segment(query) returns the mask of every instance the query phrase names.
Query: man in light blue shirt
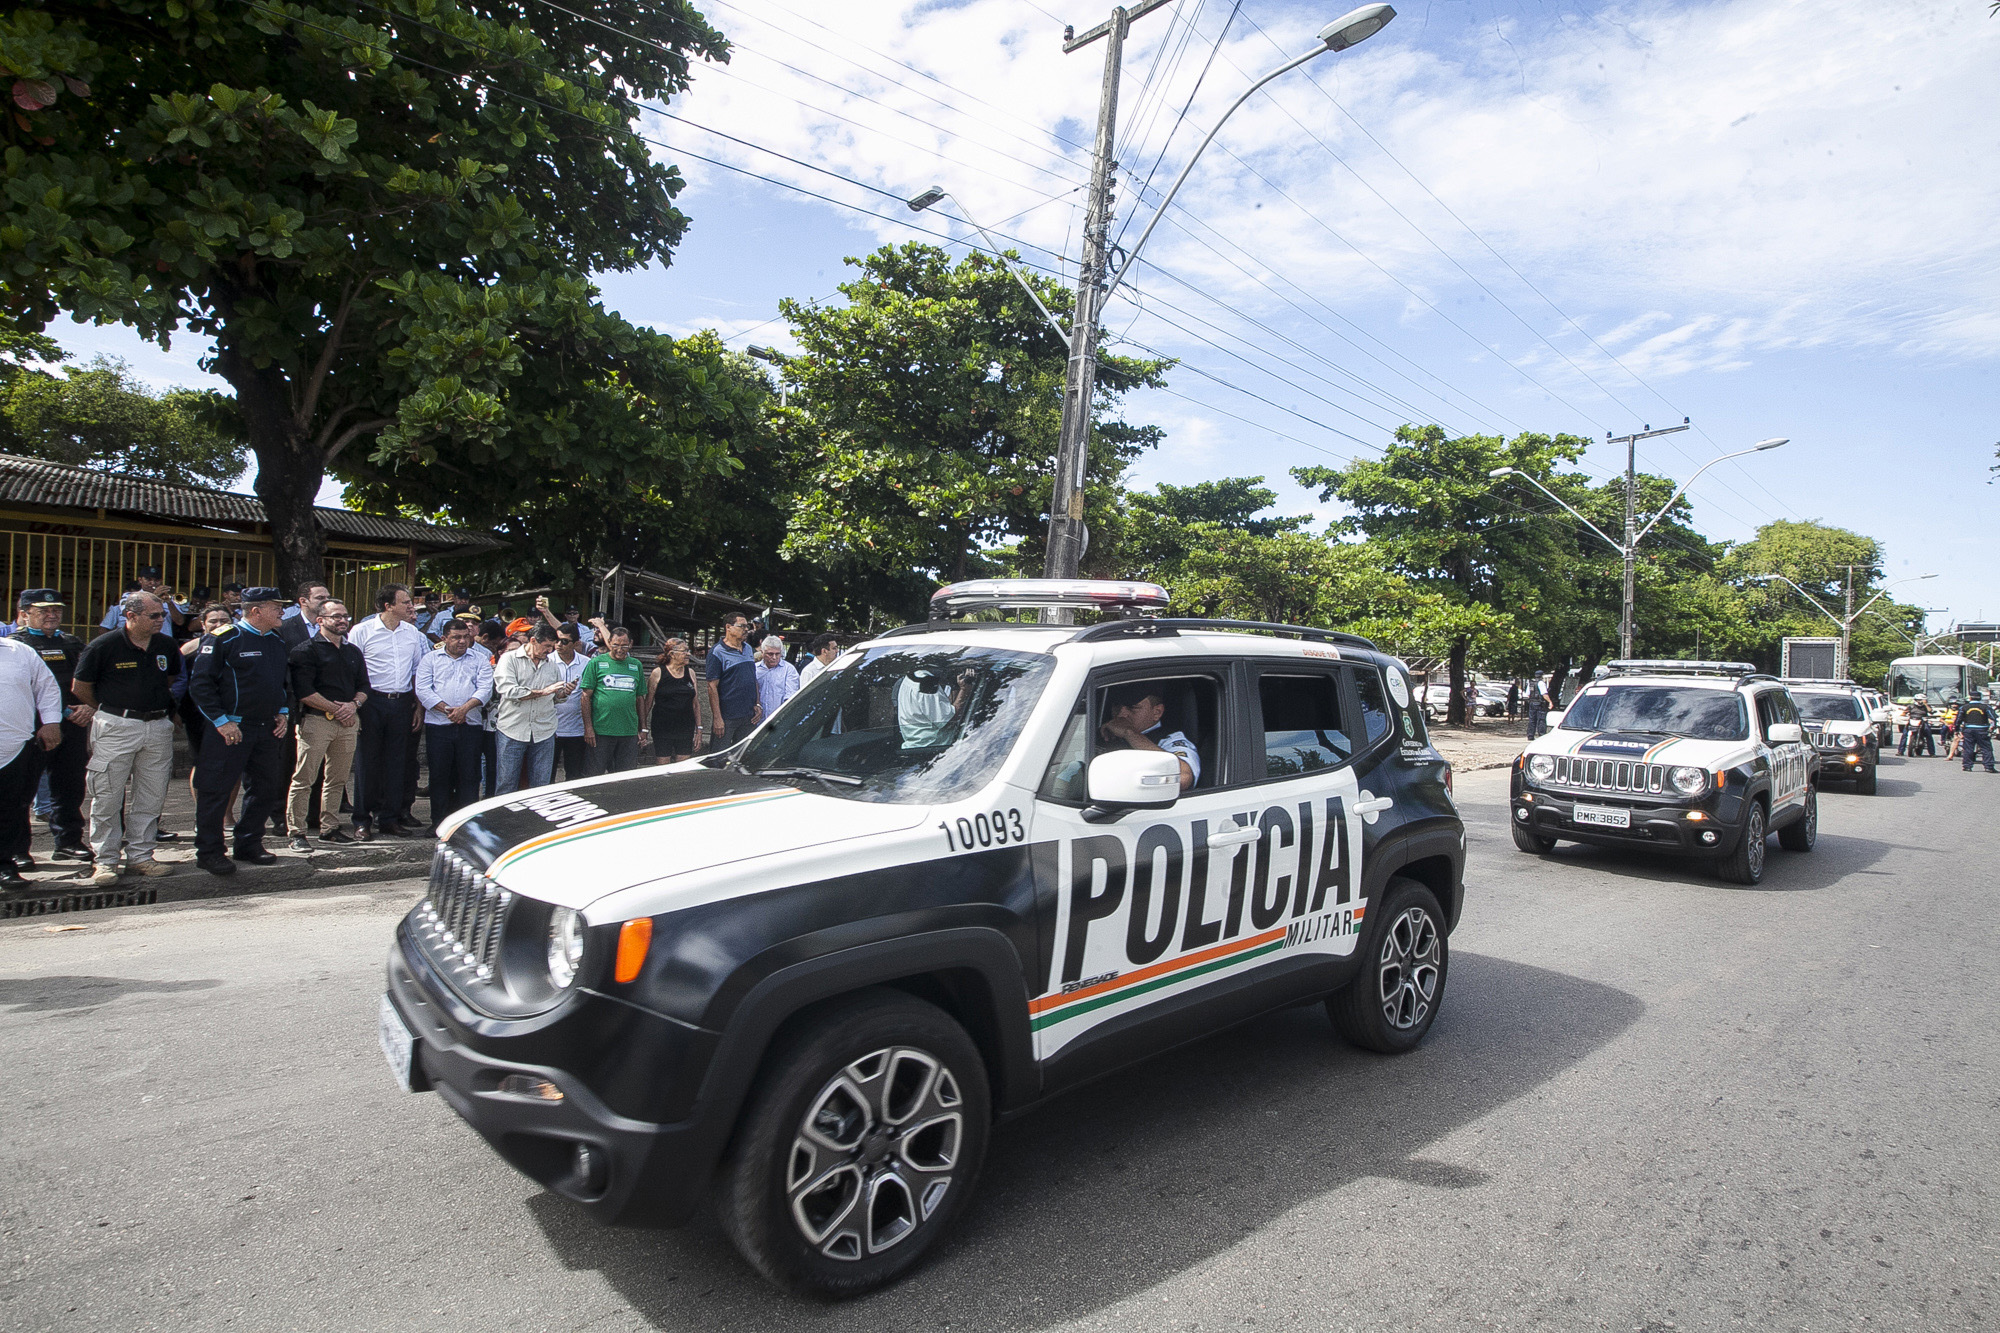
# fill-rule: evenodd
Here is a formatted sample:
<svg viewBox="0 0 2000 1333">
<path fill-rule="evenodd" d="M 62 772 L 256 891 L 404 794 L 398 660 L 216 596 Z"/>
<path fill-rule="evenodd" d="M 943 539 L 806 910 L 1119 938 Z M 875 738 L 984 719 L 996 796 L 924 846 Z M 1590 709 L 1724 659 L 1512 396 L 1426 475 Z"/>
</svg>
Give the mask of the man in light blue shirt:
<svg viewBox="0 0 2000 1333">
<path fill-rule="evenodd" d="M 769 636 L 759 646 L 759 656 L 756 668 L 759 709 L 756 720 L 760 722 L 770 717 L 802 687 L 797 669 L 783 660 L 784 642 L 779 636 Z"/>
</svg>

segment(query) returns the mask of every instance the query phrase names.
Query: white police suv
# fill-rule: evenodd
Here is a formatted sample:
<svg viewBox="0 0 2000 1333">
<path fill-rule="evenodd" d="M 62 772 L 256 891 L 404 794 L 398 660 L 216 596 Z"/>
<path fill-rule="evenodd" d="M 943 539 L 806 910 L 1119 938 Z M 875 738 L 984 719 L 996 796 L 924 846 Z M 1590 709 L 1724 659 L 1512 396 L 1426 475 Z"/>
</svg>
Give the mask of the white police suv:
<svg viewBox="0 0 2000 1333">
<path fill-rule="evenodd" d="M 532 790 L 473 805 L 444 823 L 427 894 L 396 931 L 380 1018 L 383 1047 L 404 1087 L 435 1090 L 510 1163 L 600 1217 L 680 1221 L 706 1192 L 743 1255 L 771 1280 L 795 1290 L 840 1294 L 879 1285 L 917 1261 L 969 1199 L 995 1119 L 1113 1069 L 1279 1007 L 1323 1000 L 1339 1033 L 1368 1049 L 1399 1053 L 1422 1039 L 1445 996 L 1449 935 L 1460 913 L 1465 843 L 1446 762 L 1429 744 L 1404 664 L 1354 635 L 1293 626 L 1161 618 L 1167 595 L 1155 585 L 985 580 L 940 590 L 930 620 L 854 647 L 727 753 L 699 761 Z M 956 620 L 1022 607 L 1095 609 L 1096 625 Z"/>
<path fill-rule="evenodd" d="M 1511 822 L 1515 845 L 1524 852 L 1547 855 L 1562 839 L 1709 859 L 1723 879 L 1756 884 L 1763 874 L 1768 836 L 1775 831 L 1786 850 L 1809 852 L 1817 839 L 1819 755 L 1806 741 L 1797 707 L 1784 683 L 1744 663 L 1622 660 L 1578 692 L 1554 729 L 1527 745 L 1512 776 Z"/>
<path fill-rule="evenodd" d="M 1875 707 L 1867 690 L 1849 681 L 1789 679 L 1785 682 L 1798 708 L 1807 741 L 1820 756 L 1820 781 L 1852 781 L 1856 794 L 1875 795 L 1881 743 Z"/>
</svg>

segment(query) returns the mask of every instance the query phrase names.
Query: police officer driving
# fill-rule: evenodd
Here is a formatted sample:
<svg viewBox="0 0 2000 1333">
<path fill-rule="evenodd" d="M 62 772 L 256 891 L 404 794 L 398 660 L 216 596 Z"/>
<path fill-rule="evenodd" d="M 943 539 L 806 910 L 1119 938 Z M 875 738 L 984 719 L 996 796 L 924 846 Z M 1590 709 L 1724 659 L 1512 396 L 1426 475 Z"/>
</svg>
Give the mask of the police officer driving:
<svg viewBox="0 0 2000 1333">
<path fill-rule="evenodd" d="M 1106 747 L 1158 751 L 1175 755 L 1180 761 L 1182 791 L 1191 791 L 1199 783 L 1201 760 L 1195 744 L 1181 731 L 1166 731 L 1162 724 L 1166 709 L 1160 685 L 1153 681 L 1111 688 L 1103 706 L 1106 719 L 1099 727 L 1100 740 Z"/>
<path fill-rule="evenodd" d="M 193 661 L 189 691 L 212 733 L 201 746 L 195 778 L 197 865 L 215 875 L 234 874 L 231 856 L 225 854 L 224 822 L 231 792 L 240 780 L 245 788 L 243 806 L 233 832 L 233 860 L 268 865 L 278 858 L 262 845 L 271 814 L 283 804 L 288 787 L 285 738 L 292 714 L 287 646 L 277 632 L 282 618 L 282 596 L 276 588 L 252 587 L 242 593 L 242 620 L 204 637 Z"/>
</svg>

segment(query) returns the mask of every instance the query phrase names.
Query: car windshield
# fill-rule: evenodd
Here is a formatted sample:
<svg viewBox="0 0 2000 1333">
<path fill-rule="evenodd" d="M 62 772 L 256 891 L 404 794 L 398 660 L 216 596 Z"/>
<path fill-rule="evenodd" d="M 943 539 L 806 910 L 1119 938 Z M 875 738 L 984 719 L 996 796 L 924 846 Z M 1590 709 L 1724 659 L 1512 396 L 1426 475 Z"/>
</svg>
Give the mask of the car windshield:
<svg viewBox="0 0 2000 1333">
<path fill-rule="evenodd" d="M 1561 729 L 1585 731 L 1631 731 L 1712 740 L 1741 740 L 1748 735 L 1747 712 L 1735 691 L 1692 687 L 1631 684 L 1590 686 L 1578 695 L 1560 722 Z"/>
<path fill-rule="evenodd" d="M 987 783 L 1012 747 L 1053 670 L 1053 657 L 983 647 L 880 646 L 836 663 L 810 683 L 751 738 L 734 762 L 742 770 L 786 777 L 828 795 L 883 802 L 918 803 L 957 799 Z"/>
<path fill-rule="evenodd" d="M 1860 704 L 1855 695 L 1827 693 L 1795 693 L 1794 698 L 1802 718 L 1813 721 L 1839 721 L 1864 720 Z"/>
</svg>

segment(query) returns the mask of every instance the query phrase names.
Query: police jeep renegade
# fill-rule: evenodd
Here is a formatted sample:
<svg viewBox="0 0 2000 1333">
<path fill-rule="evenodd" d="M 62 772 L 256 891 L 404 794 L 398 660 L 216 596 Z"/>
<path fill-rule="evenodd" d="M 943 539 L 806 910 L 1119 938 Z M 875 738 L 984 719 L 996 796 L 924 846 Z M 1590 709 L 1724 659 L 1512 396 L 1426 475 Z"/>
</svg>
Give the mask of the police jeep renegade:
<svg viewBox="0 0 2000 1333">
<path fill-rule="evenodd" d="M 1154 585 L 1007 580 L 956 584 L 935 595 L 931 620 L 852 648 L 740 744 L 718 757 L 498 797 L 445 821 L 426 896 L 397 929 L 380 1017 L 384 1050 L 406 1088 L 435 1090 L 511 1164 L 600 1218 L 678 1222 L 708 1193 L 729 1236 L 764 1276 L 796 1292 L 858 1292 L 906 1270 L 969 1202 L 994 1120 L 1123 1065 L 1279 1007 L 1323 1000 L 1339 1033 L 1367 1049 L 1399 1053 L 1423 1038 L 1443 998 L 1465 857 L 1448 764 L 1429 744 L 1404 665 L 1359 637 L 1320 629 L 1158 617 L 1167 596 Z M 1023 606 L 1093 606 L 1107 617 L 1095 625 L 958 621 L 958 614 Z"/>
<path fill-rule="evenodd" d="M 1761 881 L 1769 833 L 1776 832 L 1784 849 L 1809 853 L 1817 838 L 1819 756 L 1805 739 L 1795 702 L 1782 682 L 1743 663 L 1621 660 L 1577 694 L 1555 729 L 1529 743 L 1513 768 L 1511 818 L 1514 843 L 1523 852 L 1547 855 L 1562 839 L 1711 859 L 1720 877 L 1749 885 Z"/>
</svg>

